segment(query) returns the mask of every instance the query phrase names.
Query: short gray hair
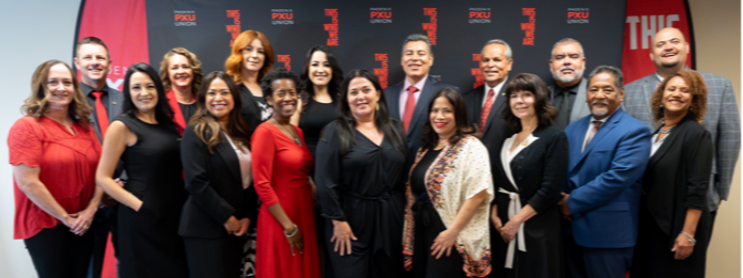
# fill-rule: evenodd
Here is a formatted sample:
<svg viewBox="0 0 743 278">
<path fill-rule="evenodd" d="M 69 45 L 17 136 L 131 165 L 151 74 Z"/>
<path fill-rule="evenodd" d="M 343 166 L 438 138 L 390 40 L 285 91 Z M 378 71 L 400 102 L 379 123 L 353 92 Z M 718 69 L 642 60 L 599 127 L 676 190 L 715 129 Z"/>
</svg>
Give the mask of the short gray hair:
<svg viewBox="0 0 743 278">
<path fill-rule="evenodd" d="M 406 46 L 408 42 L 415 41 L 425 41 L 428 47 L 428 51 L 429 55 L 433 56 L 432 45 L 429 39 L 426 35 L 420 34 L 410 34 L 405 40 L 402 47 L 402 53 L 404 56 Z"/>
<path fill-rule="evenodd" d="M 580 52 L 581 56 L 585 56 L 584 51 L 584 50 L 581 43 L 578 41 L 572 38 L 571 38 L 567 37 L 569 38 L 564 38 L 555 43 L 552 49 L 550 60 L 555 54 L 555 52 L 554 51 L 558 45 L 569 42 L 573 42 L 577 44 L 580 48 Z"/>
<path fill-rule="evenodd" d="M 507 59 L 512 59 L 512 50 L 509 44 L 503 40 L 501 39 L 491 39 L 493 40 L 489 40 L 483 47 L 481 51 L 481 54 L 484 53 L 485 48 L 489 45 L 492 44 L 500 44 L 504 46 L 505 46 L 505 51 L 504 55 L 505 55 Z"/>
<path fill-rule="evenodd" d="M 615 80 L 615 84 L 618 89 L 623 89 L 623 74 L 621 70 L 615 67 L 607 65 L 601 65 L 597 67 L 596 67 L 590 74 L 588 78 L 590 84 L 590 80 L 595 76 L 601 73 L 608 73 L 614 76 Z"/>
</svg>

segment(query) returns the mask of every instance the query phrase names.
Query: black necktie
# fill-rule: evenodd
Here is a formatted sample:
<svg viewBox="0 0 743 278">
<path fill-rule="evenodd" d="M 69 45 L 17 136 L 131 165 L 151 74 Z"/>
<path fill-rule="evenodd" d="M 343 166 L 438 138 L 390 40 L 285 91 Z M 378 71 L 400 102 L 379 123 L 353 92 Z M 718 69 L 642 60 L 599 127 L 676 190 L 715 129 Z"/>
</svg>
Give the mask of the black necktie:
<svg viewBox="0 0 743 278">
<path fill-rule="evenodd" d="M 558 114 L 556 119 L 554 125 L 562 130 L 564 130 L 569 123 L 569 119 L 570 109 L 569 110 L 570 102 L 570 90 L 562 90 L 562 92 L 555 97 L 555 102 L 558 106 Z"/>
</svg>

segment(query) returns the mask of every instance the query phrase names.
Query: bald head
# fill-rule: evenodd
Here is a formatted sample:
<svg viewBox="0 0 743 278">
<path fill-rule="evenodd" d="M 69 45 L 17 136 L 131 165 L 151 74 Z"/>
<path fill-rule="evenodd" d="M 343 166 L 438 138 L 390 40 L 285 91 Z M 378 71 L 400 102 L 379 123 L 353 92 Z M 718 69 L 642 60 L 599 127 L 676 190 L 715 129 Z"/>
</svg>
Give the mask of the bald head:
<svg viewBox="0 0 743 278">
<path fill-rule="evenodd" d="M 658 72 L 674 73 L 683 70 L 689 53 L 689 46 L 682 32 L 678 28 L 667 27 L 669 28 L 664 28 L 657 32 L 653 38 L 651 49 L 650 58 L 656 66 Z"/>
</svg>

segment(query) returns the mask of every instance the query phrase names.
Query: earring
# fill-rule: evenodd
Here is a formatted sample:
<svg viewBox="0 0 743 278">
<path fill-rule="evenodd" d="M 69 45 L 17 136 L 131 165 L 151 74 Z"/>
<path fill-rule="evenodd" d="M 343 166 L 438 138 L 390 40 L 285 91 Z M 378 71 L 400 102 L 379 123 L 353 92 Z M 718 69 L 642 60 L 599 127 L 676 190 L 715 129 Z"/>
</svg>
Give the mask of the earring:
<svg viewBox="0 0 743 278">
<path fill-rule="evenodd" d="M 376 111 L 379 111 L 380 107 L 378 102 L 376 105 L 376 109 L 375 107 Z"/>
</svg>

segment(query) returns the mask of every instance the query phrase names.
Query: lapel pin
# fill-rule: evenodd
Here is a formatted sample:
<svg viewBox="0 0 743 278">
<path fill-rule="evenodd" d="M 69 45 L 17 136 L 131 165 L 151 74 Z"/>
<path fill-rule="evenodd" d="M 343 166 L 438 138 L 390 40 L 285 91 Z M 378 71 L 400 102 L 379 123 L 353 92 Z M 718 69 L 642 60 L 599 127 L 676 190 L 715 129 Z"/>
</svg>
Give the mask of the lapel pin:
<svg viewBox="0 0 743 278">
<path fill-rule="evenodd" d="M 118 103 L 116 101 L 112 101 L 112 104 L 115 105 Z"/>
</svg>

